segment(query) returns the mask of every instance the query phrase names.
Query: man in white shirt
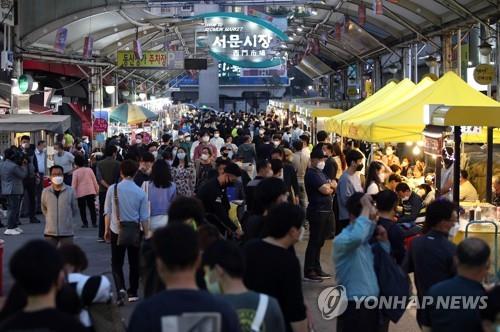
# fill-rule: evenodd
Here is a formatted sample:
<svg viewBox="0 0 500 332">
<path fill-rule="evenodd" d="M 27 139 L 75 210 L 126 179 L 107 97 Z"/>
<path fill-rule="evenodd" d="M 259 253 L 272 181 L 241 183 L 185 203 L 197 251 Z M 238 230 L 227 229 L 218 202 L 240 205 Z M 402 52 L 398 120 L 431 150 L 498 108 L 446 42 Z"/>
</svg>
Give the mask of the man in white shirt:
<svg viewBox="0 0 500 332">
<path fill-rule="evenodd" d="M 459 197 L 461 202 L 474 202 L 478 200 L 479 199 L 477 191 L 472 184 L 468 179 L 468 172 L 465 170 L 461 170 L 460 173 L 460 186 L 459 193 L 460 193 Z"/>
<path fill-rule="evenodd" d="M 216 147 L 217 149 L 217 155 L 218 157 L 221 156 L 220 150 L 225 143 L 224 139 L 220 137 L 220 132 L 219 130 L 215 130 L 214 132 L 214 136 L 210 139 L 210 143 Z"/>
<path fill-rule="evenodd" d="M 58 165 L 63 168 L 64 176 L 64 183 L 69 186 L 71 186 L 73 169 L 74 155 L 64 150 L 61 143 L 55 143 L 54 145 L 55 153 L 53 157 L 54 159 L 54 165 Z"/>
<path fill-rule="evenodd" d="M 36 169 L 35 168 L 36 176 L 36 211 L 41 213 L 41 194 L 43 190 L 43 182 L 44 176 L 46 172 L 47 160 L 46 143 L 44 140 L 40 140 L 38 143 L 36 148 L 34 152 L 35 157 Z"/>
</svg>

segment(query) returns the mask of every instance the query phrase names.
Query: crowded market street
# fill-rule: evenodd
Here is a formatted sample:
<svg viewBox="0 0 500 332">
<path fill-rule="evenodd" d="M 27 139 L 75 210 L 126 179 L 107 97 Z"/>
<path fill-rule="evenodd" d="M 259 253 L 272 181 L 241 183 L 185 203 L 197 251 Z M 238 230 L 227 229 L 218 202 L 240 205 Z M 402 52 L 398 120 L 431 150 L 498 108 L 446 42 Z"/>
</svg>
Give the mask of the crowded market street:
<svg viewBox="0 0 500 332">
<path fill-rule="evenodd" d="M 500 326 L 500 6 L 498 0 L 0 0 L 0 332 L 499 332 Z"/>
</svg>

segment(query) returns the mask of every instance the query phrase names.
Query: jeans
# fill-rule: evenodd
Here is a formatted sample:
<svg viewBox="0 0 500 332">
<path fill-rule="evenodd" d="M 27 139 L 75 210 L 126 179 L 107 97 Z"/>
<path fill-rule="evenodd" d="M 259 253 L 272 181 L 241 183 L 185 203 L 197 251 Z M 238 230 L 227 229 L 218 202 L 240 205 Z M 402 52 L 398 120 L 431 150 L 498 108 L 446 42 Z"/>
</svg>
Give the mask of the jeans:
<svg viewBox="0 0 500 332">
<path fill-rule="evenodd" d="M 320 260 L 321 250 L 327 237 L 328 223 L 331 221 L 332 211 L 314 211 L 308 210 L 307 214 L 307 218 L 309 222 L 309 239 L 305 255 L 304 270 L 305 275 L 312 272 L 320 272 L 321 270 Z"/>
<path fill-rule="evenodd" d="M 120 246 L 117 244 L 118 240 L 118 235 L 111 231 L 111 257 L 112 271 L 115 282 L 117 293 L 122 289 L 125 289 L 125 283 L 123 269 L 125 254 L 127 251 L 129 266 L 129 284 L 128 295 L 137 295 L 139 283 L 139 259 L 140 247 L 128 246 Z"/>
<path fill-rule="evenodd" d="M 84 225 L 88 225 L 88 222 L 86 212 L 86 208 L 88 207 L 90 214 L 92 225 L 97 225 L 97 221 L 95 205 L 95 195 L 88 195 L 77 198 L 81 218 L 82 222 Z"/>
<path fill-rule="evenodd" d="M 98 237 L 103 239 L 104 235 L 105 226 L 104 215 L 104 209 L 106 196 L 106 192 L 101 192 L 100 190 L 99 195 L 99 220 Z"/>
<path fill-rule="evenodd" d="M 22 195 L 19 195 L 12 194 L 7 196 L 8 209 L 7 213 L 8 225 L 7 224 L 8 229 L 16 229 L 19 222 L 19 220 L 20 204 Z"/>
<path fill-rule="evenodd" d="M 356 307 L 356 301 L 348 301 L 348 305 L 346 311 L 342 315 L 337 318 L 337 332 L 357 332 L 361 331 L 366 332 L 376 332 L 380 330 L 379 321 L 379 310 L 375 308 L 375 309 L 366 309 L 363 302 L 358 310 Z"/>
</svg>

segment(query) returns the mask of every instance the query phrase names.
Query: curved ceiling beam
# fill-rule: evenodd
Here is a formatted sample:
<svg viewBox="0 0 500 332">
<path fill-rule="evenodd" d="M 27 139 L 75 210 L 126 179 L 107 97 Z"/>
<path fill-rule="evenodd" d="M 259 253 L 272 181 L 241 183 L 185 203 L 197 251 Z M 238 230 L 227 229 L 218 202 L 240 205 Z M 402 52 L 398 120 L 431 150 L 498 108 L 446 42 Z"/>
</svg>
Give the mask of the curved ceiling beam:
<svg viewBox="0 0 500 332">
<path fill-rule="evenodd" d="M 129 43 L 133 42 L 136 38 L 136 34 L 135 32 L 126 36 L 107 46 L 100 50 L 100 57 L 107 57 L 121 48 L 126 46 Z M 153 36 L 155 36 L 162 31 L 156 29 L 152 29 L 147 31 L 149 32 L 145 35 L 143 34 L 138 37 L 141 42 L 145 39 L 150 38 Z M 144 46 L 150 41 L 143 42 Z M 118 43 L 121 43 L 121 46 L 118 46 Z"/>
<path fill-rule="evenodd" d="M 407 10 L 431 23 L 436 26 L 439 26 L 443 23 L 440 17 L 424 7 L 409 0 L 398 0 L 398 2 L 392 5 L 398 6 Z"/>
<path fill-rule="evenodd" d="M 75 22 L 75 17 L 82 19 L 101 14 L 104 12 L 116 12 L 124 8 L 132 8 L 143 7 L 145 4 L 133 4 L 129 5 L 108 5 L 95 7 L 66 14 L 65 16 L 58 18 L 52 21 L 46 23 L 41 27 L 39 27 L 27 33 L 21 37 L 21 42 L 24 47 L 28 46 L 32 44 L 44 36 L 58 29 L 59 28 L 69 24 Z"/>
<path fill-rule="evenodd" d="M 387 24 L 383 21 L 375 17 L 370 15 L 366 15 L 366 22 L 380 29 L 384 32 L 398 39 L 402 38 L 404 35 L 404 31 L 398 30 L 391 26 Z M 344 8 L 340 8 L 339 12 L 349 16 L 352 17 L 356 17 L 357 19 L 357 13 L 356 11 Z"/>
</svg>

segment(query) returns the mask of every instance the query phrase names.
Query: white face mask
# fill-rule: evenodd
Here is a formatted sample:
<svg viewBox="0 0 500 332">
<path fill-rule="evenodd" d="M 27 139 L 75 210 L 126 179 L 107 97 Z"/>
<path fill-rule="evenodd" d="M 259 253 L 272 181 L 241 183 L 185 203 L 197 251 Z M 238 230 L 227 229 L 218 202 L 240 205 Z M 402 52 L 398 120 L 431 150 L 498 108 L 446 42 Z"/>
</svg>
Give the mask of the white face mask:
<svg viewBox="0 0 500 332">
<path fill-rule="evenodd" d="M 220 136 L 220 134 L 216 133 L 214 135 L 215 138 L 219 138 Z"/>
<path fill-rule="evenodd" d="M 393 150 L 388 148 L 387 150 L 386 148 L 386 155 L 389 156 L 393 155 Z"/>
<path fill-rule="evenodd" d="M 453 227 L 450 229 L 448 234 L 450 238 L 454 238 L 457 234 L 460 228 L 459 223 L 455 223 Z"/>
<path fill-rule="evenodd" d="M 155 158 L 156 159 L 158 155 L 158 153 L 159 152 L 156 151 L 152 152 L 152 153 Z"/>
<path fill-rule="evenodd" d="M 259 130 L 259 132 L 262 136 L 265 132 L 265 130 Z"/>
<path fill-rule="evenodd" d="M 209 159 L 209 155 L 205 154 L 202 154 L 200 158 L 201 158 L 201 160 L 205 161 Z"/>
<path fill-rule="evenodd" d="M 182 152 L 181 152 L 177 154 L 177 158 L 181 160 L 184 160 L 186 156 L 186 154 Z"/>
<path fill-rule="evenodd" d="M 192 141 L 191 140 L 191 138 L 192 137 L 189 136 L 185 137 L 185 141 L 188 142 Z"/>
<path fill-rule="evenodd" d="M 322 161 L 318 162 L 318 163 L 316 167 L 317 168 L 320 170 L 323 170 L 325 166 L 325 161 Z"/>
<path fill-rule="evenodd" d="M 206 142 L 205 143 L 209 141 L 209 136 L 203 136 L 202 138 L 202 142 Z"/>
<path fill-rule="evenodd" d="M 228 158 L 231 159 L 232 159 L 233 155 L 233 153 L 234 152 L 230 151 L 228 153 Z"/>
<path fill-rule="evenodd" d="M 136 139 L 135 143 L 136 141 L 136 144 L 141 144 L 142 142 L 142 140 L 140 139 Z"/>
<path fill-rule="evenodd" d="M 56 185 L 61 185 L 63 182 L 63 177 L 61 176 L 54 176 L 51 181 Z"/>
<path fill-rule="evenodd" d="M 22 146 L 22 148 L 27 149 L 29 148 L 30 144 L 28 143 L 23 143 Z"/>
<path fill-rule="evenodd" d="M 277 146 L 275 147 L 279 146 L 280 142 L 281 141 L 273 141 L 274 146 Z"/>
</svg>

